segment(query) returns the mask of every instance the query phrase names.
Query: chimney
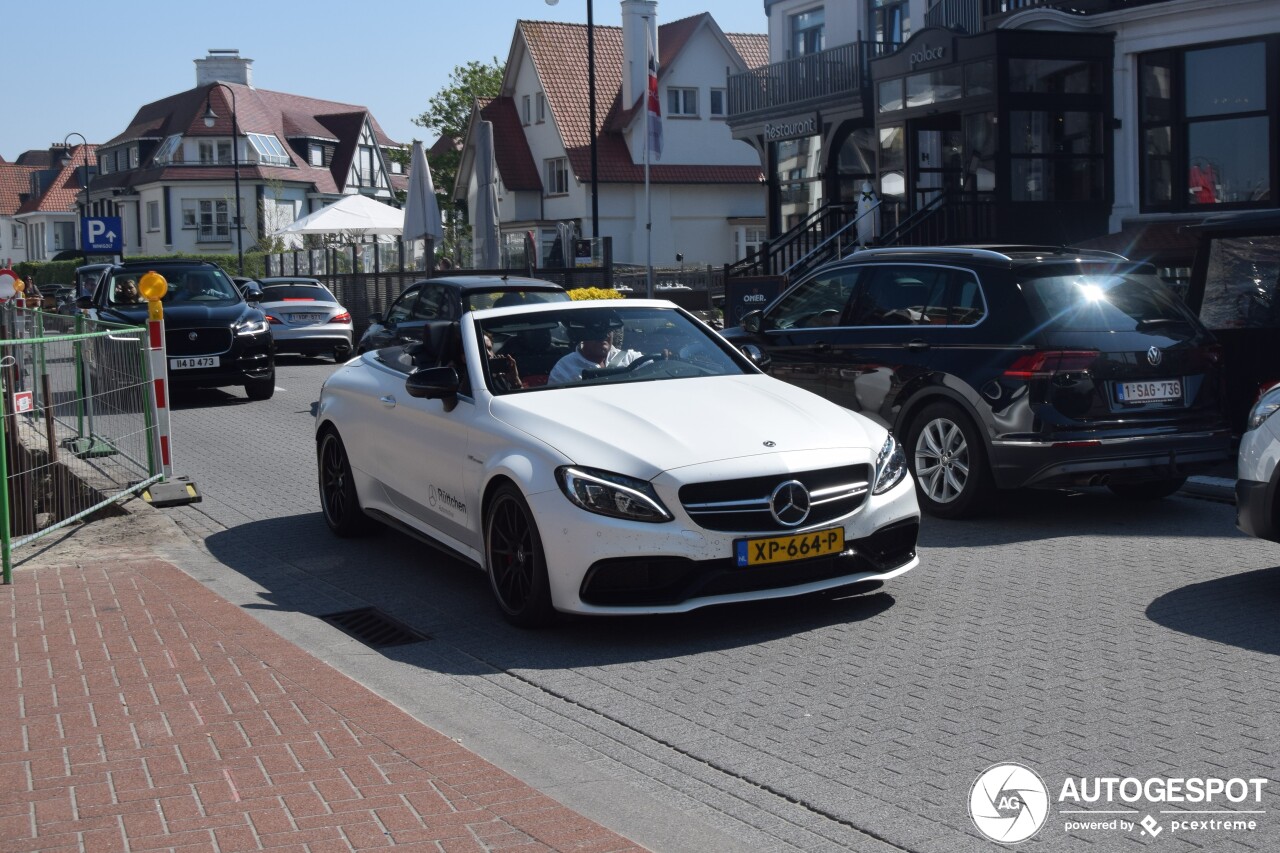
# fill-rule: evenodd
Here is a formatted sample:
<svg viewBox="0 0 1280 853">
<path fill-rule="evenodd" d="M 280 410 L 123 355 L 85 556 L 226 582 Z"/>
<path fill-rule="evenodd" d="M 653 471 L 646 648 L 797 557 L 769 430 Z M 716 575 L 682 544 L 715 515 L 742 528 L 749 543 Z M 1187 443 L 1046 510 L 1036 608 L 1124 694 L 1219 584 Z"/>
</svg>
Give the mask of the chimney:
<svg viewBox="0 0 1280 853">
<path fill-rule="evenodd" d="M 656 41 L 657 23 L 657 0 L 621 0 L 623 49 L 622 90 L 622 107 L 629 108 L 646 92 L 648 71 L 647 64 L 646 23 L 653 34 L 652 38 Z M 657 59 L 656 44 L 654 50 Z"/>
<path fill-rule="evenodd" d="M 241 58 L 238 49 L 209 49 L 207 58 L 195 60 L 197 88 L 216 82 L 239 84 L 252 87 L 252 59 Z"/>
</svg>

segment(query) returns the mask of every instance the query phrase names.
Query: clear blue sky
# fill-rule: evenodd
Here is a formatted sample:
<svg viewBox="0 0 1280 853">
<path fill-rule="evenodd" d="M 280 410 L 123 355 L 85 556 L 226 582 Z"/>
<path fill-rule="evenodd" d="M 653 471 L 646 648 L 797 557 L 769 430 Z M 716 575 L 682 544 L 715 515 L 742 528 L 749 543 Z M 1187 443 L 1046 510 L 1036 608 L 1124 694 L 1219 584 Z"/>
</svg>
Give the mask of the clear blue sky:
<svg viewBox="0 0 1280 853">
<path fill-rule="evenodd" d="M 21 152 L 61 143 L 70 132 L 82 134 L 92 143 L 102 143 L 123 131 L 140 106 L 195 86 L 195 61 L 211 48 L 240 50 L 240 56 L 253 59 L 253 84 L 259 88 L 366 106 L 391 138 L 407 143 L 416 137 L 430 143 L 435 139 L 411 121 L 425 110 L 429 98 L 448 83 L 452 68 L 473 61 L 506 60 L 517 19 L 586 23 L 587 0 L 560 0 L 554 7 L 541 0 L 378 0 L 372 3 L 328 0 L 294 3 L 266 0 L 225 0 L 197 4 L 107 3 L 73 0 L 51 5 L 29 0 L 11 0 L 2 14 L 9 44 L 0 94 L 0 155 L 11 163 Z M 658 0 L 658 20 L 664 23 L 708 11 L 725 32 L 767 32 L 762 0 Z M 619 0 L 593 0 L 594 21 L 599 26 L 620 25 Z"/>
</svg>

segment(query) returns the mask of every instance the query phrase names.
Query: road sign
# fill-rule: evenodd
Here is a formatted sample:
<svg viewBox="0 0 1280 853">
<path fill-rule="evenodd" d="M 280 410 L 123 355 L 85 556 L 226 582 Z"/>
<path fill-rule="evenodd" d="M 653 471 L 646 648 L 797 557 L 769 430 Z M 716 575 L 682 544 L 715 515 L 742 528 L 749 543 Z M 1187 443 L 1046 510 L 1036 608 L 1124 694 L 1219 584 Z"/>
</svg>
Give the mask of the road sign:
<svg viewBox="0 0 1280 853">
<path fill-rule="evenodd" d="M 120 217 L 84 217 L 81 221 L 81 241 L 85 251 L 104 254 L 119 254 L 122 240 L 122 226 Z"/>
<path fill-rule="evenodd" d="M 0 300 L 11 298 L 15 295 L 16 291 L 15 285 L 19 278 L 16 272 L 10 268 L 0 269 Z"/>
</svg>

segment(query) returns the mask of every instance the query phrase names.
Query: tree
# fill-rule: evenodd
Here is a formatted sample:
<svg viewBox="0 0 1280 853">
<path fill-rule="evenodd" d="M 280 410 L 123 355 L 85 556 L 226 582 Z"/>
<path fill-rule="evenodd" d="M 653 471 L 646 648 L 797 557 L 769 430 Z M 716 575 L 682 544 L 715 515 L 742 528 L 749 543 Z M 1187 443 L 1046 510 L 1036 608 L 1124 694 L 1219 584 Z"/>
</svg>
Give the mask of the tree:
<svg viewBox="0 0 1280 853">
<path fill-rule="evenodd" d="M 428 100 L 428 109 L 413 120 L 414 124 L 424 127 L 452 140 L 461 140 L 465 137 L 476 101 L 494 98 L 500 93 L 505 65 L 495 57 L 489 64 L 474 61 L 454 68 L 449 83 Z M 442 146 L 443 151 L 438 149 L 432 153 L 430 165 L 441 211 L 446 223 L 457 222 L 457 208 L 452 199 L 452 193 L 462 154 L 455 146 Z"/>
</svg>

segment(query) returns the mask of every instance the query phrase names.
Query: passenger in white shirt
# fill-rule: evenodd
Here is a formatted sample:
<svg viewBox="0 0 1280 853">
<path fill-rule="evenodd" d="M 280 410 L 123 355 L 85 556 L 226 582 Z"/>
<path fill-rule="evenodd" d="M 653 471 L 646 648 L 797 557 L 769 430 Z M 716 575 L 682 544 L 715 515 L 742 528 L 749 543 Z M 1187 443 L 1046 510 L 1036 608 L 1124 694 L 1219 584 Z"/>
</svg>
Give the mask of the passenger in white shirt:
<svg viewBox="0 0 1280 853">
<path fill-rule="evenodd" d="M 580 380 L 585 369 L 590 368 L 615 368 L 626 367 L 643 355 L 636 350 L 621 350 L 613 347 L 613 332 L 606 324 L 585 328 L 583 339 L 577 348 L 560 359 L 553 367 L 548 377 L 548 385 L 568 383 Z"/>
</svg>

